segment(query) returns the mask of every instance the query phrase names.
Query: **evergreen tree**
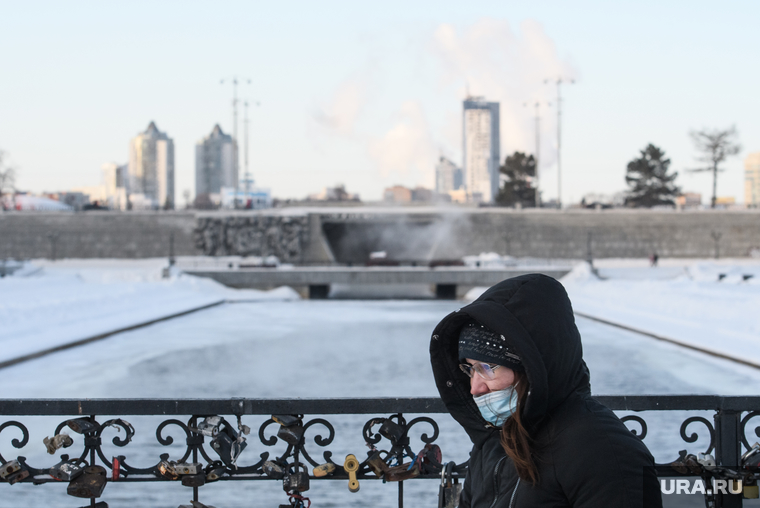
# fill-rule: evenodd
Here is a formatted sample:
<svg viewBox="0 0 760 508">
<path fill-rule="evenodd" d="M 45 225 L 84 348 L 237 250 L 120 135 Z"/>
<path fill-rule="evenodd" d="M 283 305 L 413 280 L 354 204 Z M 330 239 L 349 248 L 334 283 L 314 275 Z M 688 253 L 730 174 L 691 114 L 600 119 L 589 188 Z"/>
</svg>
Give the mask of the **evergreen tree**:
<svg viewBox="0 0 760 508">
<path fill-rule="evenodd" d="M 536 202 L 536 190 L 533 186 L 533 180 L 536 174 L 536 165 L 534 156 L 519 152 L 515 152 L 514 154 L 506 157 L 505 162 L 500 168 L 500 172 L 503 182 L 495 201 L 502 206 L 511 206 L 534 207 Z"/>
<path fill-rule="evenodd" d="M 641 152 L 641 156 L 629 162 L 627 167 L 626 182 L 630 188 L 626 193 L 625 204 L 631 207 L 651 207 L 659 205 L 675 205 L 674 199 L 680 192 L 680 188 L 673 183 L 677 176 L 677 172 L 669 174 L 668 169 L 671 161 L 665 157 L 665 152 L 650 143 Z"/>
</svg>

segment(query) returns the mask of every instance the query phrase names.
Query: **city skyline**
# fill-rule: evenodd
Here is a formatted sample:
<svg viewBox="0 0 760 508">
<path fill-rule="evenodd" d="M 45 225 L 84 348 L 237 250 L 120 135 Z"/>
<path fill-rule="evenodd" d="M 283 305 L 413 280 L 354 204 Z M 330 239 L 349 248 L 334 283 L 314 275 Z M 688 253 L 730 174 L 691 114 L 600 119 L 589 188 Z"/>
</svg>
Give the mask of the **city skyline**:
<svg viewBox="0 0 760 508">
<path fill-rule="evenodd" d="M 609 193 L 624 190 L 625 165 L 650 141 L 663 149 L 672 160 L 683 189 L 709 195 L 710 177 L 685 172 L 698 164 L 688 133 L 691 129 L 737 127 L 745 151 L 727 162 L 718 182 L 718 195 L 744 199 L 743 158 L 760 147 L 753 85 L 760 71 L 749 65 L 754 47 L 750 20 L 760 15 L 760 6 L 747 2 L 728 2 L 717 7 L 705 2 L 621 3 L 612 8 L 600 2 L 525 5 L 484 2 L 469 7 L 453 3 L 386 4 L 381 8 L 334 1 L 319 7 L 300 2 L 297 9 L 228 1 L 222 11 L 240 13 L 234 17 L 204 11 L 202 3 L 154 6 L 150 20 L 139 15 L 140 9 L 86 2 L 73 5 L 44 2 L 42 9 L 14 3 L 3 8 L 10 27 L 0 35 L 10 70 L 0 84 L 0 146 L 18 169 L 17 188 L 38 192 L 97 184 L 101 164 L 126 161 L 125 143 L 152 119 L 172 135 L 176 152 L 176 201 L 187 188 L 194 194 L 194 144 L 214 124 L 231 133 L 230 90 L 218 80 L 235 73 L 252 77 L 252 84 L 239 86 L 239 100 L 261 101 L 261 107 L 250 112 L 250 162 L 253 178 L 277 197 L 301 197 L 340 182 L 367 200 L 381 200 L 383 189 L 393 185 L 434 187 L 435 166 L 441 154 L 461 165 L 461 102 L 468 95 L 482 95 L 501 104 L 501 161 L 516 150 L 533 153 L 534 117 L 525 102 L 554 100 L 556 90 L 544 80 L 564 76 L 577 82 L 563 91 L 563 202 L 577 202 L 586 192 Z M 541 117 L 542 190 L 546 201 L 556 194 L 556 109 L 546 108 Z M 328 13 L 333 9 L 343 13 L 338 19 Z"/>
</svg>

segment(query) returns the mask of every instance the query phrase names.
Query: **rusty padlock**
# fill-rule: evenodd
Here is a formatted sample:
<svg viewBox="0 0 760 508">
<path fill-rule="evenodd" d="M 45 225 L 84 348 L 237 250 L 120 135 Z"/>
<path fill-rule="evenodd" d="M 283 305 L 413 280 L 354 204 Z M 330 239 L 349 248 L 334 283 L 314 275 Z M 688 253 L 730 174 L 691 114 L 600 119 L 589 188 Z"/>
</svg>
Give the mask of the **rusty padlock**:
<svg viewBox="0 0 760 508">
<path fill-rule="evenodd" d="M 80 418 L 76 419 L 67 420 L 65 423 L 70 429 L 77 433 L 81 434 L 85 434 L 93 432 L 97 430 L 97 425 L 92 422 L 88 419 L 84 418 Z"/>
<path fill-rule="evenodd" d="M 69 483 L 67 490 L 67 494 L 75 497 L 86 498 L 96 498 L 101 496 L 106 485 L 106 470 L 102 466 L 96 465 L 84 467 L 83 473 Z"/>
<path fill-rule="evenodd" d="M 161 476 L 170 480 L 177 480 L 179 477 L 174 467 L 174 463 L 168 460 L 168 454 L 163 454 L 160 456 L 161 460 L 157 465 L 156 470 L 157 474 Z"/>
<path fill-rule="evenodd" d="M 0 467 L 0 478 L 2 478 L 12 485 L 30 476 L 29 472 L 24 462 L 25 458 L 20 456 L 18 459 L 15 459 L 3 464 Z"/>
<path fill-rule="evenodd" d="M 388 452 L 383 450 L 374 450 L 376 451 L 369 452 L 369 456 L 367 460 L 367 464 L 373 472 L 378 478 L 382 478 L 389 468 L 385 460 L 387 458 Z M 385 454 L 385 458 L 382 456 L 383 452 Z"/>
<path fill-rule="evenodd" d="M 262 467 L 264 473 L 269 477 L 277 479 L 281 479 L 285 476 L 286 472 L 284 467 L 276 462 L 272 461 L 265 461 Z"/>
<path fill-rule="evenodd" d="M 288 493 L 293 492 L 303 492 L 309 490 L 310 487 L 309 482 L 309 476 L 305 465 L 301 465 L 301 467 L 296 466 L 298 469 L 294 472 L 290 472 L 283 477 L 283 490 Z"/>
<path fill-rule="evenodd" d="M 388 469 L 384 476 L 384 479 L 389 482 L 402 481 L 417 477 L 420 472 L 420 468 L 416 462 L 408 462 Z"/>
</svg>

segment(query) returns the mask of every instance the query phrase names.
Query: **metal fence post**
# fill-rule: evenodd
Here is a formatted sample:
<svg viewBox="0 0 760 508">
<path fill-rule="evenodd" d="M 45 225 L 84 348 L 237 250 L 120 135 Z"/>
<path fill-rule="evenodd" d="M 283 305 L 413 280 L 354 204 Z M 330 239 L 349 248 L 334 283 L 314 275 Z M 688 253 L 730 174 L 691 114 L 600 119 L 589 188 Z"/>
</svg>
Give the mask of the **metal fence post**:
<svg viewBox="0 0 760 508">
<path fill-rule="evenodd" d="M 715 443 L 716 461 L 718 465 L 722 465 L 732 469 L 738 469 L 740 458 L 740 444 L 741 440 L 740 431 L 740 421 L 741 413 L 736 411 L 721 409 L 715 414 Z M 719 494 L 718 499 L 718 506 L 722 508 L 741 508 L 743 505 L 743 497 L 741 493 L 739 494 Z"/>
</svg>

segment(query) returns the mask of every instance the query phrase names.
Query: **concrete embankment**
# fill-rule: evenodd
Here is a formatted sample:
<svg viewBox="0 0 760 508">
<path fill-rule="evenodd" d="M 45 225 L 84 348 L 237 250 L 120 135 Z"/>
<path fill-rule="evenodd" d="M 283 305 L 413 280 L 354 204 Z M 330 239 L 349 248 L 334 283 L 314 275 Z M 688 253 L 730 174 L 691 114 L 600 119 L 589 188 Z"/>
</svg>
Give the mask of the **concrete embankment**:
<svg viewBox="0 0 760 508">
<path fill-rule="evenodd" d="M 452 259 L 482 252 L 493 252 L 519 257 L 580 259 L 587 256 L 589 248 L 595 258 L 622 257 L 644 257 L 656 252 L 662 257 L 742 257 L 760 249 L 760 210 L 734 211 L 571 210 L 565 211 L 414 207 L 401 208 L 355 207 L 284 209 L 244 212 L 168 212 L 0 213 L 0 258 L 140 258 L 168 256 L 172 240 L 175 255 L 210 255 L 277 256 L 281 261 L 298 264 L 363 263 L 372 251 L 386 251 L 391 258 L 402 260 Z"/>
</svg>

